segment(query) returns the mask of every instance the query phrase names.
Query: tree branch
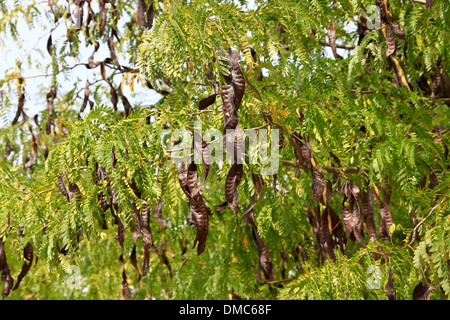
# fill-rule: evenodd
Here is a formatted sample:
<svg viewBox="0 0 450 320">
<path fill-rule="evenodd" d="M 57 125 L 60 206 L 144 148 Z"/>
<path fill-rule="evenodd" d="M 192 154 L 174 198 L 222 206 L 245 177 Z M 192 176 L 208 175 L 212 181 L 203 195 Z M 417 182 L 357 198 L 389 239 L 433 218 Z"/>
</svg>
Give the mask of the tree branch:
<svg viewBox="0 0 450 320">
<path fill-rule="evenodd" d="M 356 174 L 360 172 L 360 168 L 358 167 L 351 167 L 347 168 L 335 167 L 325 166 L 327 167 L 322 167 L 323 170 L 329 173 L 337 173 L 352 174 Z M 298 166 L 297 163 L 293 161 L 283 160 L 283 165 L 297 168 L 297 167 L 301 168 L 299 164 Z"/>
<path fill-rule="evenodd" d="M 441 202 L 433 207 L 426 217 L 421 220 L 414 228 L 411 233 L 412 237 L 409 243 L 405 246 L 400 249 L 405 249 L 411 246 L 411 244 L 415 241 L 418 228 L 432 215 L 434 211 L 437 207 L 442 205 L 448 199 L 446 196 Z"/>
<path fill-rule="evenodd" d="M 352 50 L 356 48 L 356 45 L 348 45 L 348 44 L 346 45 L 336 44 L 336 48 L 344 49 L 348 50 Z M 319 44 L 323 46 L 329 46 L 330 48 L 330 44 L 326 42 L 322 41 L 319 41 Z"/>
</svg>

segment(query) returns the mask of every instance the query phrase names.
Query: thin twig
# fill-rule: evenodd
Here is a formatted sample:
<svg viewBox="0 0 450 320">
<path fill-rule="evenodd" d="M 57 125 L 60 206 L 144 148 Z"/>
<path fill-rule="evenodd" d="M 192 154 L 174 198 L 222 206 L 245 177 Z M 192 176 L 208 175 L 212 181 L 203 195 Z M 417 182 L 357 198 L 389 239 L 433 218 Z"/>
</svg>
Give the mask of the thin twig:
<svg viewBox="0 0 450 320">
<path fill-rule="evenodd" d="M 346 45 L 336 44 L 336 47 L 342 49 L 351 50 L 356 48 L 356 46 L 354 45 Z M 319 41 L 319 44 L 323 46 L 330 46 L 330 44 L 323 41 Z"/>
<path fill-rule="evenodd" d="M 274 281 L 267 281 L 268 284 L 279 284 L 289 282 L 295 280 L 294 278 L 288 278 L 290 279 L 286 279 Z"/>
<path fill-rule="evenodd" d="M 337 173 L 352 174 L 356 174 L 360 172 L 360 168 L 358 167 L 340 168 L 342 167 L 333 167 L 325 166 L 327 167 L 322 167 L 322 170 L 326 171 L 329 173 Z M 298 166 L 300 169 L 300 165 L 297 165 L 297 163 L 293 161 L 283 160 L 283 165 L 297 168 Z"/>
<path fill-rule="evenodd" d="M 409 243 L 405 246 L 400 249 L 405 249 L 411 246 L 411 244 L 415 241 L 418 228 L 432 215 L 434 211 L 437 207 L 442 205 L 448 198 L 446 196 L 441 202 L 433 207 L 426 217 L 419 222 L 414 228 L 411 233 L 411 237 L 412 237 Z"/>
<path fill-rule="evenodd" d="M 245 129 L 244 130 L 244 131 L 257 130 L 263 129 L 269 126 L 269 124 L 267 123 L 261 126 L 257 127 L 256 127 Z"/>
<path fill-rule="evenodd" d="M 190 116 L 198 115 L 204 113 L 214 112 L 214 110 L 204 110 L 194 113 L 190 114 Z"/>
</svg>

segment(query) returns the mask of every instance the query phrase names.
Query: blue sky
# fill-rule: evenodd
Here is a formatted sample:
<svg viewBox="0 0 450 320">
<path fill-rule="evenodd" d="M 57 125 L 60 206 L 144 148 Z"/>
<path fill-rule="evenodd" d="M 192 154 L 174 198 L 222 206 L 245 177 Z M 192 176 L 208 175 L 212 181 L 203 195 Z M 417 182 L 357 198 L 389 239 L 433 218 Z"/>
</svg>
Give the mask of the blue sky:
<svg viewBox="0 0 450 320">
<path fill-rule="evenodd" d="M 52 18 L 40 20 L 31 30 L 26 23 L 18 23 L 17 30 L 19 34 L 17 43 L 9 34 L 6 38 L 0 38 L 0 79 L 4 78 L 5 72 L 10 72 L 15 66 L 17 60 L 22 61 L 22 76 L 26 78 L 26 94 L 25 111 L 30 118 L 46 107 L 45 95 L 51 84 L 51 76 L 45 74 L 51 74 L 51 70 L 43 69 L 52 62 L 46 47 L 51 28 L 54 28 L 52 32 L 53 44 L 58 47 L 62 44 L 56 40 L 65 40 L 66 25 L 62 22 L 55 28 Z M 73 88 L 75 83 L 79 83 L 78 88 L 84 88 L 86 80 L 93 81 L 94 75 L 99 73 L 99 69 L 89 70 L 83 66 L 79 66 L 65 73 L 58 74 L 57 80 L 60 86 L 59 93 L 67 92 Z M 136 85 L 132 94 L 128 86 L 123 86 L 123 92 L 132 105 L 139 103 L 146 105 L 155 104 L 161 98 L 157 93 L 153 93 L 147 89 L 144 94 L 138 94 L 144 92 L 140 86 Z M 93 49 L 92 45 L 86 48 L 83 40 L 80 46 L 80 52 L 79 59 L 68 58 L 71 65 L 81 62 L 86 62 Z M 18 95 L 11 95 L 12 105 L 9 109 L 0 108 L 6 114 L 6 118 L 11 122 L 16 112 L 15 102 Z M 101 61 L 110 56 L 109 50 L 106 45 L 101 45 L 95 56 L 95 61 Z M 50 12 L 46 1 L 39 1 L 36 6 L 41 13 Z M 93 10 L 97 12 L 97 1 L 92 1 Z M 0 117 L 0 126 L 4 124 L 5 117 Z M 119 62 L 127 64 L 119 55 Z M 2 88 L 7 91 L 6 84 Z M 10 6 L 12 1 L 6 1 Z M 31 59 L 31 65 L 27 62 Z M 108 104 L 109 100 L 104 101 Z M 121 105 L 119 102 L 119 110 Z"/>
</svg>

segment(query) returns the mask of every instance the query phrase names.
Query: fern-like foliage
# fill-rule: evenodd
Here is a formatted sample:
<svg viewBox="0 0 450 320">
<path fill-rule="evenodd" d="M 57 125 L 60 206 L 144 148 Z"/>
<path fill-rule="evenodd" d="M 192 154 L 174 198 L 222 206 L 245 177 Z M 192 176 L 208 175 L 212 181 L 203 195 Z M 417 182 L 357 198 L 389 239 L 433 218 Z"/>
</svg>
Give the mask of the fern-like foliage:
<svg viewBox="0 0 450 320">
<path fill-rule="evenodd" d="M 299 1 L 289 0 L 259 1 L 143 1 L 107 1 L 97 8 L 83 1 L 83 8 L 96 14 L 86 17 L 79 36 L 73 28 L 59 47 L 48 39 L 52 83 L 43 100 L 47 108 L 32 119 L 21 110 L 23 86 L 20 68 L 7 74 L 1 83 L 2 113 L 18 104 L 17 121 L 0 128 L 0 228 L 2 279 L 17 278 L 33 259 L 33 266 L 15 290 L 7 290 L 10 282 L 5 281 L 5 297 L 19 298 L 156 299 L 375 299 L 450 298 L 449 280 L 448 142 L 449 28 L 449 1 L 441 0 L 422 2 L 375 1 L 377 16 L 371 16 L 373 1 Z M 272 175 L 263 172 L 270 163 L 260 158 L 239 168 L 218 151 L 230 122 L 247 133 L 255 127 L 258 135 L 275 128 L 280 132 L 278 170 Z M 183 166 L 174 161 L 184 141 L 170 135 L 178 129 L 193 129 L 200 121 L 205 144 L 220 161 Z M 73 67 L 68 62 L 84 44 L 95 52 L 81 65 L 97 74 L 62 96 L 57 76 Z M 157 101 L 149 105 L 132 101 L 130 92 L 138 82 L 145 88 L 143 95 L 159 93 Z M 66 19 L 68 7 L 55 0 L 52 16 Z M 64 289 L 75 265 L 79 269 L 76 290 Z M 102 61 L 94 59 L 99 43 L 109 48 L 109 57 Z M 418 295 L 420 285 L 429 287 L 428 295 Z M 214 134 L 206 138 L 206 131 L 215 129 Z M 204 174 L 204 185 L 197 189 Z M 187 140 L 189 152 L 195 152 Z"/>
</svg>

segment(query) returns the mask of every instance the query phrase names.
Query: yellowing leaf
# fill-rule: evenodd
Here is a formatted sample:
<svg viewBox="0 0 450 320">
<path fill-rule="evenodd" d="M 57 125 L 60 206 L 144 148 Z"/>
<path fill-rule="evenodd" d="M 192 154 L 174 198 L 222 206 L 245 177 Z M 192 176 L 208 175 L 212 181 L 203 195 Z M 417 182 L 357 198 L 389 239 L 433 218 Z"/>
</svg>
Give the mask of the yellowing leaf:
<svg viewBox="0 0 450 320">
<path fill-rule="evenodd" d="M 390 225 L 388 230 L 390 235 L 394 234 L 393 233 L 396 229 L 396 225 L 393 223 L 394 224 Z"/>
<path fill-rule="evenodd" d="M 278 110 L 277 112 L 283 116 L 284 117 L 285 117 L 290 114 L 290 112 L 286 110 Z"/>
</svg>

